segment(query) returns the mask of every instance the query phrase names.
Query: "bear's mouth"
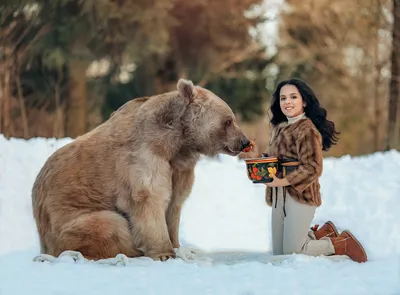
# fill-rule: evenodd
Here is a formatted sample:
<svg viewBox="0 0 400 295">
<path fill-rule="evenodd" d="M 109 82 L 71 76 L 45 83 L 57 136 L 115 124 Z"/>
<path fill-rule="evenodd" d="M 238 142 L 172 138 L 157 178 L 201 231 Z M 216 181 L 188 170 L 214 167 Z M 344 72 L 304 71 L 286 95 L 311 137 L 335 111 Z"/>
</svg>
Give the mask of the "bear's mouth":
<svg viewBox="0 0 400 295">
<path fill-rule="evenodd" d="M 227 146 L 223 149 L 223 151 L 224 153 L 231 156 L 238 156 L 236 155 L 240 154 L 241 151 L 234 151 Z"/>
</svg>

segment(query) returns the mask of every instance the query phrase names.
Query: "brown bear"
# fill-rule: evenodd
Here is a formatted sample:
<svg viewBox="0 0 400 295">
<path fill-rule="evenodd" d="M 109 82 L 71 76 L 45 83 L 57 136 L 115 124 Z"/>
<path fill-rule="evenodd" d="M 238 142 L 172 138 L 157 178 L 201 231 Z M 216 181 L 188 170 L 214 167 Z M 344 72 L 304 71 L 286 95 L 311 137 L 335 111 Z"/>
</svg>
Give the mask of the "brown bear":
<svg viewBox="0 0 400 295">
<path fill-rule="evenodd" d="M 78 251 L 86 258 L 96 260 L 114 257 L 120 253 L 130 257 L 146 256 L 156 260 L 164 260 L 177 257 L 174 248 L 179 248 L 179 227 L 182 205 L 190 193 L 194 182 L 194 168 L 201 155 L 214 156 L 221 152 L 235 157 L 250 144 L 249 140 L 237 125 L 231 108 L 219 97 L 207 89 L 193 85 L 192 81 L 180 79 L 177 84 L 177 90 L 159 95 L 134 99 L 128 102 L 112 114 L 108 120 L 91 131 L 59 149 L 49 157 L 36 178 L 32 191 L 32 202 L 34 215 L 40 239 L 41 253 L 56 256 L 67 250 Z"/>
</svg>

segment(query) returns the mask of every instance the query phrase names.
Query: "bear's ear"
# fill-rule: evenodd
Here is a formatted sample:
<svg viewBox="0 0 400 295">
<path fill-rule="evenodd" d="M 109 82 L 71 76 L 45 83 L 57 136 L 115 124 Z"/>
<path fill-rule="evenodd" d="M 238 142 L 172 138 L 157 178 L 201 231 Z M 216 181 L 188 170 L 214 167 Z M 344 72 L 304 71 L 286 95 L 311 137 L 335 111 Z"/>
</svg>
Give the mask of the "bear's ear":
<svg viewBox="0 0 400 295">
<path fill-rule="evenodd" d="M 194 97 L 197 95 L 197 91 L 192 81 L 183 79 L 179 79 L 177 86 L 178 91 L 181 96 L 184 97 L 188 104 L 194 101 Z"/>
</svg>

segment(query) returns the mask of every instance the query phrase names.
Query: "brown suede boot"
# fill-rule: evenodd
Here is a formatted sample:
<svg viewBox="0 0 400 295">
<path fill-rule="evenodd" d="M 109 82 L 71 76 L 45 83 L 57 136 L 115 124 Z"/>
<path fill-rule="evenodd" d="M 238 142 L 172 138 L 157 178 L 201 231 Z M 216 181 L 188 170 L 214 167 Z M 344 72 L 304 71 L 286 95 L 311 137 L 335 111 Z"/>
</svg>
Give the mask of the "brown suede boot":
<svg viewBox="0 0 400 295">
<path fill-rule="evenodd" d="M 335 251 L 335 255 L 347 255 L 351 259 L 359 263 L 367 261 L 367 256 L 364 249 L 359 241 L 347 230 L 345 230 L 337 237 L 332 237 L 330 238 L 333 244 Z"/>
<path fill-rule="evenodd" d="M 318 240 L 324 237 L 337 237 L 339 234 L 337 230 L 335 225 L 331 221 L 327 221 L 319 230 L 318 227 L 319 225 L 317 224 L 313 227 L 310 229 L 314 231 L 314 234 Z"/>
</svg>

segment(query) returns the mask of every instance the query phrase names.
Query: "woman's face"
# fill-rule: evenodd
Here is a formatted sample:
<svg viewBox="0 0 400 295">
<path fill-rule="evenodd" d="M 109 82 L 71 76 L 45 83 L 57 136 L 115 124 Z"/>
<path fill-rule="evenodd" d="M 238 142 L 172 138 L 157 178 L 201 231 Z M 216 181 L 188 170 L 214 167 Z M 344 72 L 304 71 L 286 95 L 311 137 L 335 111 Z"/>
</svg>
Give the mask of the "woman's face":
<svg viewBox="0 0 400 295">
<path fill-rule="evenodd" d="M 296 86 L 292 85 L 286 85 L 281 88 L 280 93 L 280 106 L 281 110 L 285 116 L 290 117 L 295 117 L 303 113 L 305 105 L 304 104 L 303 99 L 298 90 Z"/>
</svg>

